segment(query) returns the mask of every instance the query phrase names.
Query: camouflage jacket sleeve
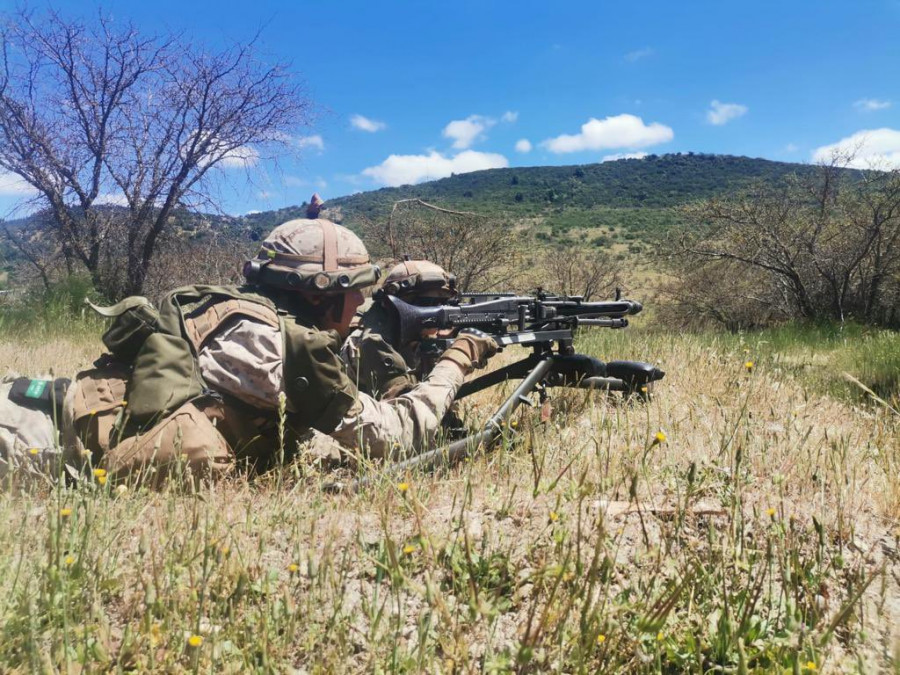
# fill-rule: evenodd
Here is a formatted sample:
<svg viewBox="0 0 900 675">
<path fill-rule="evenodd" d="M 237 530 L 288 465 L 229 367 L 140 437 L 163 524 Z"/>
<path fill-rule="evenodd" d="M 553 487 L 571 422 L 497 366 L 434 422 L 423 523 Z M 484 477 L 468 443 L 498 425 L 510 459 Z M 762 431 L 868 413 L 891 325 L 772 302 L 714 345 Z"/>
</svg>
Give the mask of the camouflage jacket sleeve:
<svg viewBox="0 0 900 675">
<path fill-rule="evenodd" d="M 331 436 L 345 447 L 360 451 L 369 457 L 398 459 L 406 455 L 416 454 L 429 447 L 440 427 L 440 423 L 453 401 L 464 379 L 462 371 L 455 363 L 445 361 L 438 363 L 426 379 L 406 393 L 389 400 L 378 401 L 370 396 L 362 393 Z"/>
</svg>

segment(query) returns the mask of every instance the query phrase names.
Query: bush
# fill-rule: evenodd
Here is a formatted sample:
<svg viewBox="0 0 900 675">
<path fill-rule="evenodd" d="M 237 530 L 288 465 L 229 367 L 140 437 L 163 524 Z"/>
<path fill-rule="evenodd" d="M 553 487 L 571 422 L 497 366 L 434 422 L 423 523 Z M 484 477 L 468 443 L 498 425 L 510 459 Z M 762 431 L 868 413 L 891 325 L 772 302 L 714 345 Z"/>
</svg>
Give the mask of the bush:
<svg viewBox="0 0 900 675">
<path fill-rule="evenodd" d="M 712 270 L 724 270 L 744 282 L 741 297 L 751 301 L 743 309 L 755 306 L 766 310 L 748 319 L 757 324 L 767 320 L 767 314 L 801 317 L 808 320 L 854 321 L 882 326 L 900 326 L 900 172 L 845 172 L 832 165 L 820 167 L 816 175 L 792 178 L 777 186 L 759 184 L 732 198 L 712 200 L 683 209 L 688 224 L 675 242 L 680 288 L 673 293 L 682 301 L 701 300 L 693 307 L 700 312 L 714 304 L 731 305 L 735 279 L 710 279 L 701 299 L 692 289 L 698 276 Z"/>
<path fill-rule="evenodd" d="M 94 291 L 91 281 L 87 276 L 74 275 L 51 284 L 48 288 L 33 286 L 24 292 L 10 297 L 7 301 L 0 303 L 0 332 L 19 335 L 30 332 L 44 334 L 48 333 L 53 334 L 81 329 L 93 331 L 100 325 L 100 319 L 83 304 L 86 297 L 98 301 L 105 301 Z"/>
</svg>

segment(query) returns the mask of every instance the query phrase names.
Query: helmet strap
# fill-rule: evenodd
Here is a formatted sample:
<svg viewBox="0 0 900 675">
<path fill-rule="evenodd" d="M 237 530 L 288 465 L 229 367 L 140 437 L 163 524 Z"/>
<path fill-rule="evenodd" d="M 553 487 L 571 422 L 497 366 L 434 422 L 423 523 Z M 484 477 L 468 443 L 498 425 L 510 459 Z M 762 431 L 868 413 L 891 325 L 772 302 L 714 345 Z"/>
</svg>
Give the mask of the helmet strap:
<svg viewBox="0 0 900 675">
<path fill-rule="evenodd" d="M 338 270 L 337 251 L 337 233 L 335 225 L 329 221 L 325 220 L 319 221 L 322 229 L 323 241 L 323 270 L 327 272 Z"/>
</svg>

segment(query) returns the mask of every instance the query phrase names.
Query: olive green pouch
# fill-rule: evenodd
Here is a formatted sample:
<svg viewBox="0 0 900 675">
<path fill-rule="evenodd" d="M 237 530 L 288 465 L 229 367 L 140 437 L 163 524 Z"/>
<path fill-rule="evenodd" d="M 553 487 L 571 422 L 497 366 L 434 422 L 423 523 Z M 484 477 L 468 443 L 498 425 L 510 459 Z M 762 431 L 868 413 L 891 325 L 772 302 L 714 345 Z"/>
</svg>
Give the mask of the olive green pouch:
<svg viewBox="0 0 900 675">
<path fill-rule="evenodd" d="M 158 421 L 168 412 L 178 408 L 186 402 L 200 395 L 205 389 L 189 344 L 185 339 L 162 333 L 153 333 L 146 338 L 135 359 L 131 378 L 128 385 L 127 398 L 127 412 L 131 420 L 140 424 Z"/>
<path fill-rule="evenodd" d="M 134 360 L 149 336 L 157 332 L 159 317 L 159 313 L 149 300 L 141 296 L 131 296 L 110 307 L 100 307 L 86 301 L 89 306 L 102 316 L 113 319 L 110 325 L 102 337 L 102 341 L 109 351 L 121 362 L 130 363 Z"/>
<path fill-rule="evenodd" d="M 327 434 L 335 429 L 357 399 L 357 390 L 346 374 L 339 355 L 340 340 L 335 332 L 306 328 L 285 317 L 283 325 L 285 343 L 284 360 L 284 387 L 286 395 L 293 408 L 292 423 L 306 427 L 310 427 Z"/>
<path fill-rule="evenodd" d="M 416 385 L 416 378 L 410 373 L 406 362 L 400 354 L 388 344 L 381 335 L 367 330 L 363 334 L 359 344 L 359 364 L 357 368 L 358 381 L 357 385 L 361 391 L 380 399 L 390 392 L 392 397 L 409 390 Z"/>
</svg>

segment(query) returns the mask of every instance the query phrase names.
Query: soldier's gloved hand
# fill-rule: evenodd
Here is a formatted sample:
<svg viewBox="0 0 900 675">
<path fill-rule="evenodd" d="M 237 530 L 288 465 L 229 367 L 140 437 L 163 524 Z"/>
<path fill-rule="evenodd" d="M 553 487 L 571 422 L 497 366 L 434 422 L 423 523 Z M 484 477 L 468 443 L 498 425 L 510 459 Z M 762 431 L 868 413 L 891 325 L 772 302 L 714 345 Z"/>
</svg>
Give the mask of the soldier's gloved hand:
<svg viewBox="0 0 900 675">
<path fill-rule="evenodd" d="M 493 337 L 482 331 L 472 328 L 465 328 L 459 332 L 458 336 L 441 357 L 441 360 L 446 359 L 458 364 L 467 375 L 475 368 L 485 367 L 488 359 L 496 353 L 499 346 Z"/>
</svg>

